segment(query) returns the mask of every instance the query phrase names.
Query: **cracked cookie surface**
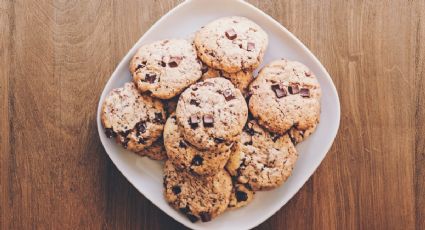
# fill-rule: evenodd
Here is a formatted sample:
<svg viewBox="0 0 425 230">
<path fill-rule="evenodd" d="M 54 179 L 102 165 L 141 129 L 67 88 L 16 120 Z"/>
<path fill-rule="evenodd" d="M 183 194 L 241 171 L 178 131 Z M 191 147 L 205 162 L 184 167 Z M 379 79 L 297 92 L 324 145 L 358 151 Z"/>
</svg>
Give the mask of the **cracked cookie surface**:
<svg viewBox="0 0 425 230">
<path fill-rule="evenodd" d="M 237 16 L 233 16 L 231 17 L 224 17 L 211 22 L 202 28 L 195 34 L 194 43 L 197 49 L 199 58 L 208 65 L 216 69 L 222 70 L 228 73 L 235 73 L 242 70 L 252 70 L 258 67 L 262 60 L 268 44 L 268 36 L 262 28 L 252 21 L 246 18 Z"/>
<path fill-rule="evenodd" d="M 291 136 L 296 142 L 300 142 L 314 131 L 320 119 L 320 107 L 321 89 L 315 75 L 304 65 L 298 62 L 283 60 L 278 60 L 270 63 L 261 70 L 255 80 L 250 84 L 250 94 L 252 95 L 249 100 L 249 109 L 253 116 L 258 119 L 259 123 L 270 131 L 275 133 L 284 134 L 292 128 Z"/>
<path fill-rule="evenodd" d="M 232 189 L 232 182 L 230 176 L 225 170 L 221 170 L 213 176 L 205 177 L 199 177 L 184 171 L 178 171 L 170 161 L 166 161 L 164 168 L 164 195 L 166 200 L 170 205 L 184 214 L 193 222 L 200 220 L 204 222 L 207 222 L 226 210 L 228 206 Z"/>
<path fill-rule="evenodd" d="M 161 136 L 166 118 L 162 102 L 159 100 L 146 95 L 141 94 L 133 83 L 127 83 L 121 88 L 113 89 L 104 100 L 101 115 L 101 120 L 105 129 L 105 133 L 108 138 L 114 137 L 123 147 L 136 152 L 140 151 L 149 146 Z"/>
<path fill-rule="evenodd" d="M 240 134 L 247 119 L 248 111 L 246 102 L 240 91 L 234 87 L 232 83 L 228 80 L 223 78 L 212 78 L 197 83 L 191 86 L 182 93 L 178 102 L 176 112 L 177 122 L 181 129 L 184 139 L 199 149 L 205 150 L 222 151 L 226 151 L 232 143 L 240 140 Z"/>
<path fill-rule="evenodd" d="M 163 99 L 169 99 L 181 93 L 185 88 L 194 83 L 201 77 L 201 65 L 197 57 L 195 49 L 189 41 L 182 39 L 172 39 L 159 41 L 144 45 L 140 48 L 130 62 L 130 71 L 137 86 L 141 92 L 151 92 L 151 96 Z"/>
</svg>

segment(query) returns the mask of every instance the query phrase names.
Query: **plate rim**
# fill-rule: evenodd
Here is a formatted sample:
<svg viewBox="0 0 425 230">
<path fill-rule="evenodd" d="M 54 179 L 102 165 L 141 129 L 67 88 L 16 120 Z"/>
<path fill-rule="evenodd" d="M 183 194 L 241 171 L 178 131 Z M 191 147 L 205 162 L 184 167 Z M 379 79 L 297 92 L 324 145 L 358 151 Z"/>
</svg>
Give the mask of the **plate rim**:
<svg viewBox="0 0 425 230">
<path fill-rule="evenodd" d="M 339 95 L 335 85 L 332 79 L 326 69 L 314 54 L 293 34 L 281 24 L 272 17 L 253 5 L 243 0 L 230 0 L 242 4 L 264 17 L 271 23 L 289 36 L 292 41 L 306 53 L 325 75 L 321 77 L 329 83 L 332 93 L 335 97 L 337 103 L 335 105 L 336 117 L 338 118 L 335 122 L 336 126 L 335 131 L 330 137 L 331 141 L 325 146 L 326 152 L 320 160 L 319 163 L 306 172 L 309 176 L 296 190 L 296 191 L 286 199 L 279 200 L 279 205 L 274 208 L 267 209 L 267 214 L 257 219 L 256 224 L 247 227 L 250 228 L 254 228 L 268 219 L 283 207 L 287 202 L 293 198 L 311 177 L 323 161 L 327 155 L 335 140 L 339 129 L 341 117 L 341 111 Z M 150 196 L 142 192 L 129 178 L 130 177 L 123 167 L 119 167 L 120 163 L 117 163 L 117 160 L 109 151 L 105 146 L 104 140 L 101 138 L 103 128 L 100 121 L 100 117 L 102 105 L 102 100 L 107 94 L 106 90 L 112 83 L 112 79 L 124 65 L 128 65 L 125 60 L 127 60 L 131 55 L 131 51 L 137 49 L 139 44 L 145 35 L 149 33 L 165 20 L 177 11 L 196 0 L 185 0 L 179 4 L 162 16 L 147 30 L 146 30 L 122 58 L 104 86 L 99 99 L 96 117 L 99 138 L 106 153 L 117 168 L 123 175 L 128 182 L 142 194 L 142 195 L 165 213 L 176 221 L 187 227 L 194 229 L 205 229 L 205 227 L 184 221 L 180 221 L 176 216 L 164 210 L 162 207 L 152 200 Z"/>
</svg>

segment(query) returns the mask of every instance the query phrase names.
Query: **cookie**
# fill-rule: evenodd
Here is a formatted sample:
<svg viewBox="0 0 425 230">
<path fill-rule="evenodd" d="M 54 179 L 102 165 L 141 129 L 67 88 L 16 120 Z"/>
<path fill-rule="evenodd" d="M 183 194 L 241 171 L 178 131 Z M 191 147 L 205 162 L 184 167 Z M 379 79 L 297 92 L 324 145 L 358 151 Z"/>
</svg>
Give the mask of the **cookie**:
<svg viewBox="0 0 425 230">
<path fill-rule="evenodd" d="M 205 177 L 196 176 L 185 171 L 178 171 L 170 161 L 166 161 L 164 168 L 164 186 L 165 188 L 164 193 L 166 201 L 174 208 L 180 211 L 188 217 L 193 222 L 200 220 L 204 222 L 207 222 L 214 218 L 224 211 L 225 211 L 228 206 L 232 189 L 232 182 L 228 173 L 223 169 L 213 176 Z"/>
<path fill-rule="evenodd" d="M 260 124 L 275 133 L 283 134 L 292 128 L 303 132 L 304 136 L 308 135 L 314 130 L 320 119 L 320 107 L 321 89 L 316 77 L 306 66 L 298 62 L 283 60 L 277 60 L 264 67 L 250 86 L 250 94 L 252 95 L 249 100 L 249 109 L 253 116 L 258 119 Z"/>
<path fill-rule="evenodd" d="M 180 170 L 186 170 L 199 175 L 214 175 L 223 169 L 226 164 L 233 149 L 234 148 L 230 148 L 226 151 L 218 151 L 200 150 L 193 146 L 188 142 L 184 140 L 183 136 L 176 122 L 176 117 L 172 114 L 167 121 L 164 130 L 164 142 L 167 154 L 171 162 Z"/>
<path fill-rule="evenodd" d="M 127 83 L 121 88 L 113 89 L 106 98 L 103 104 L 101 115 L 101 120 L 105 129 L 105 133 L 108 138 L 114 137 L 125 148 L 137 152 L 142 150 L 149 146 L 161 136 L 165 122 L 165 114 L 162 102 L 149 96 L 141 94 L 133 83 Z"/>
<path fill-rule="evenodd" d="M 240 90 L 242 94 L 246 97 L 248 94 L 249 85 L 254 79 L 254 77 L 252 71 L 243 70 L 235 73 L 227 73 L 221 70 L 214 69 L 209 67 L 205 64 L 203 64 L 202 69 L 202 76 L 200 80 L 205 80 L 210 78 L 223 77 L 229 79 L 236 88 Z"/>
<path fill-rule="evenodd" d="M 255 191 L 260 190 L 268 190 L 280 186 L 291 174 L 296 162 L 298 155 L 296 150 L 288 135 L 281 135 L 270 133 L 262 128 L 255 120 L 252 120 L 247 123 L 241 136 L 241 156 L 240 165 L 237 171 L 237 181 L 242 184 L 246 184 L 250 188 Z"/>
<path fill-rule="evenodd" d="M 262 28 L 252 21 L 246 18 L 237 16 L 228 17 L 220 18 L 208 24 L 202 28 L 195 34 L 194 43 L 197 49 L 198 55 L 201 60 L 208 65 L 216 69 L 222 70 L 228 73 L 235 73 L 244 70 L 253 70 L 259 66 L 263 59 L 264 54 L 268 44 L 268 36 Z"/>
<path fill-rule="evenodd" d="M 166 160 L 167 158 L 166 150 L 164 144 L 164 142 L 162 136 L 160 136 L 156 141 L 152 143 L 152 145 L 136 153 L 139 154 L 141 156 L 146 156 L 153 160 L 160 160 L 158 161 Z"/>
<path fill-rule="evenodd" d="M 240 91 L 235 88 L 229 80 L 222 78 L 213 78 L 194 84 L 183 92 L 180 97 L 177 105 L 176 114 L 178 124 L 181 128 L 185 140 L 201 150 L 224 151 L 228 149 L 230 145 L 238 140 L 243 127 L 247 119 L 248 112 L 246 103 Z"/>
<path fill-rule="evenodd" d="M 246 186 L 242 184 L 236 183 L 232 189 L 232 193 L 230 197 L 230 201 L 228 207 L 232 209 L 240 208 L 241 207 L 245 206 L 251 202 L 253 200 L 255 192 L 250 189 Z"/>
<path fill-rule="evenodd" d="M 175 39 L 176 40 L 166 40 L 158 41 L 142 46 L 137 52 L 131 61 L 130 66 L 130 71 L 133 76 L 133 80 L 141 92 L 151 92 L 151 96 L 163 99 L 169 99 L 181 93 L 185 88 L 194 83 L 201 77 L 201 65 L 197 57 L 195 49 L 189 41 L 183 39 L 179 40 Z"/>
</svg>

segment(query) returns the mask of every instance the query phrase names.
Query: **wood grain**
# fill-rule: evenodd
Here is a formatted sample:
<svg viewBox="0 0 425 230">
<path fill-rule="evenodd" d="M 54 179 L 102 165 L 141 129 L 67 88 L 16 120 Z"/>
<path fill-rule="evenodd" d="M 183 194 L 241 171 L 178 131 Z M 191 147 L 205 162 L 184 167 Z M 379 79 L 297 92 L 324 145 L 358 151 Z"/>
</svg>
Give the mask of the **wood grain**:
<svg viewBox="0 0 425 230">
<path fill-rule="evenodd" d="M 95 112 L 100 93 L 115 67 L 128 50 L 153 23 L 180 2 L 176 0 L 122 1 L 48 1 L 0 0 L 0 225 L 0 229 L 77 229 L 185 229 L 157 208 L 134 189 L 110 161 L 99 141 L 95 121 Z M 314 52 L 330 73 L 339 92 L 342 113 L 340 130 L 335 143 L 317 171 L 290 202 L 256 229 L 425 229 L 425 122 L 425 2 L 420 0 L 367 1 L 361 0 L 292 0 L 286 1 L 248 0 L 254 5 L 266 12 L 286 27 Z"/>
</svg>

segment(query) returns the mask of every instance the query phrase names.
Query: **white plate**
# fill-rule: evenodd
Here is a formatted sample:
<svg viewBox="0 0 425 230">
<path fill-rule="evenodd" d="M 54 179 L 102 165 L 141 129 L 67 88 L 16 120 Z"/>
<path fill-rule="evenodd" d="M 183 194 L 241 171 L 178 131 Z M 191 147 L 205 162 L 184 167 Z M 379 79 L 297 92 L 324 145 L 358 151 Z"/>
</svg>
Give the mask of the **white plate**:
<svg viewBox="0 0 425 230">
<path fill-rule="evenodd" d="M 288 200 L 292 198 L 314 172 L 326 155 L 333 142 L 338 130 L 340 118 L 340 105 L 336 89 L 328 73 L 317 59 L 298 39 L 280 24 L 260 10 L 241 0 L 187 0 L 166 14 L 159 20 L 143 35 L 122 60 L 107 83 L 100 98 L 97 114 L 97 121 L 99 136 L 106 151 L 113 162 L 122 173 L 144 196 L 170 216 L 188 227 L 195 229 L 247 229 L 255 227 L 267 219 L 282 207 Z M 316 132 L 304 142 L 298 145 L 299 158 L 292 175 L 283 186 L 271 191 L 257 193 L 253 202 L 246 207 L 236 210 L 226 212 L 210 222 L 204 223 L 192 223 L 183 215 L 171 208 L 163 198 L 162 174 L 162 164 L 136 155 L 123 149 L 105 136 L 100 119 L 100 113 L 101 105 L 106 95 L 114 88 L 120 87 L 131 79 L 128 67 L 130 59 L 141 45 L 160 39 L 173 38 L 185 38 L 207 23 L 219 17 L 231 15 L 244 16 L 254 21 L 262 27 L 269 35 L 269 45 L 263 64 L 282 57 L 303 62 L 316 74 L 323 90 L 321 120 Z"/>
</svg>

